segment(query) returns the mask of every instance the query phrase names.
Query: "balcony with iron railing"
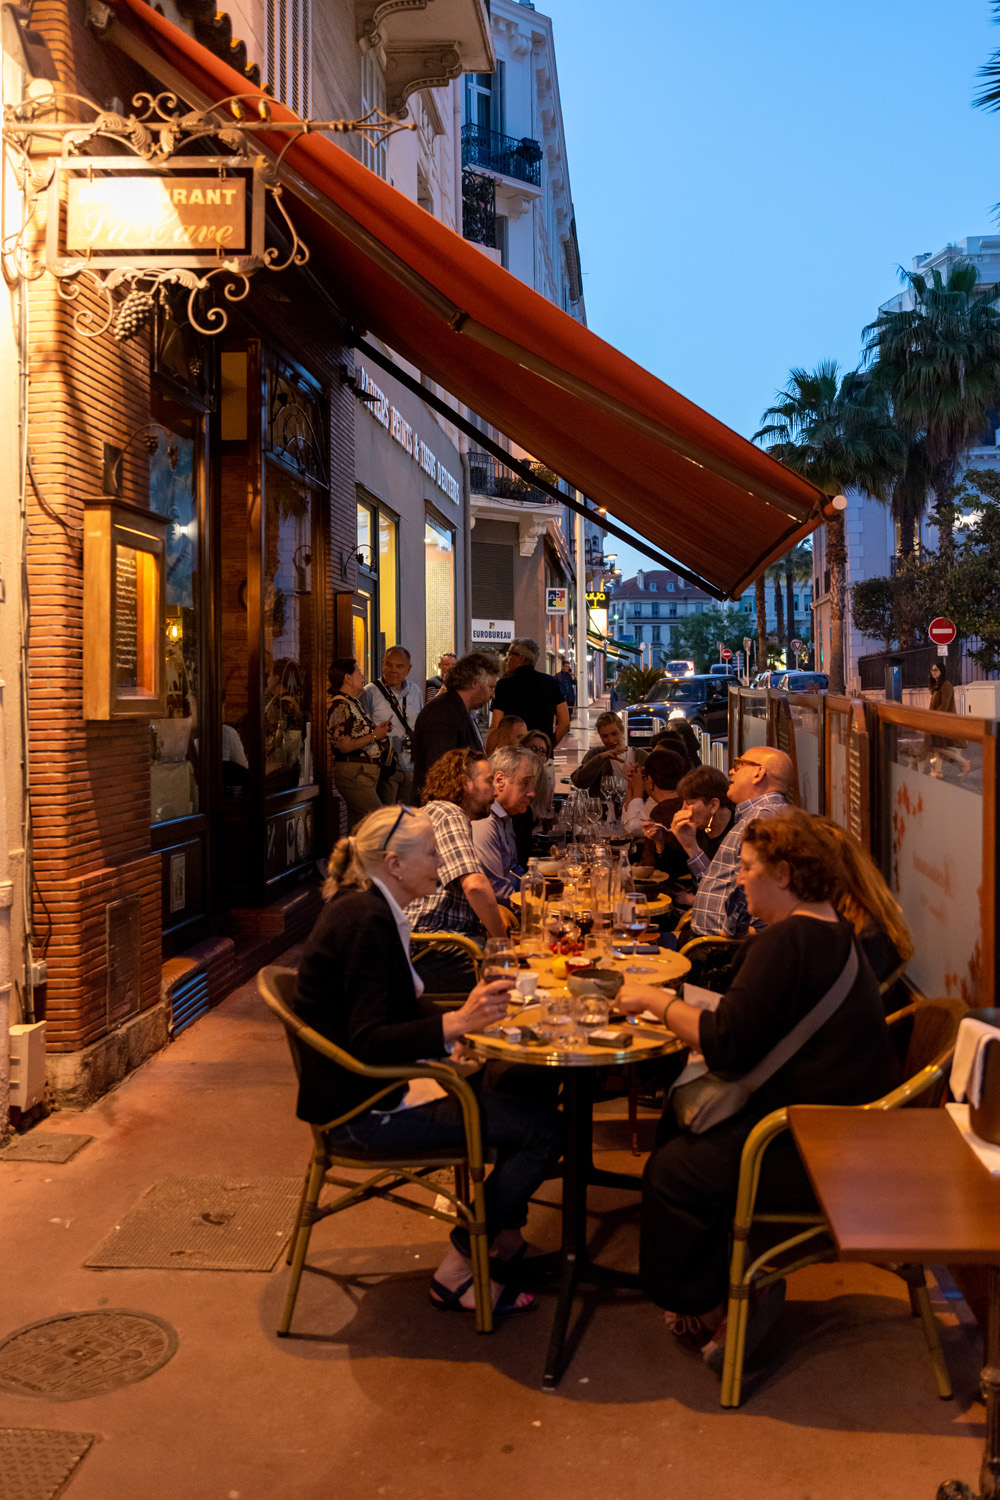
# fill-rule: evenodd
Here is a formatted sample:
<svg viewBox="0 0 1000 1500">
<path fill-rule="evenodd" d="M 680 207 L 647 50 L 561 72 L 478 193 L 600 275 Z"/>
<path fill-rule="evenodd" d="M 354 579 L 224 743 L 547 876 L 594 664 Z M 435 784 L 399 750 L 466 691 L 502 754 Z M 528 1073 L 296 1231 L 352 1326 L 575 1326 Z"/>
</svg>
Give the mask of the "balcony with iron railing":
<svg viewBox="0 0 1000 1500">
<path fill-rule="evenodd" d="M 542 465 L 525 462 L 522 466 L 507 466 L 491 455 L 479 452 L 469 452 L 470 486 L 473 495 L 516 505 L 555 507 L 557 502 L 530 482 L 530 476 L 535 472 L 550 483 L 556 483 L 556 476 Z"/>
<path fill-rule="evenodd" d="M 476 167 L 506 176 L 536 187 L 541 187 L 541 172 L 542 148 L 535 139 L 510 137 L 474 124 L 467 124 L 462 127 L 461 138 L 462 167 Z"/>
</svg>

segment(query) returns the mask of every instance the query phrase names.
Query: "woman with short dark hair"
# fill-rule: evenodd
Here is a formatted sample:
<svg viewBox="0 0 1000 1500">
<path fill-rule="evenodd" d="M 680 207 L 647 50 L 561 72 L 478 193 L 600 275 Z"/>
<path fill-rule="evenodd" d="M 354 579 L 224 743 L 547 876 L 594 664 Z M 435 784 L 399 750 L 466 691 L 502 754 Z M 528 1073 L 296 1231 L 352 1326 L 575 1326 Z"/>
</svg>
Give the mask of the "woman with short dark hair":
<svg viewBox="0 0 1000 1500">
<path fill-rule="evenodd" d="M 382 805 L 377 793 L 382 756 L 382 746 L 391 727 L 389 720 L 376 726 L 357 699 L 365 685 L 365 676 L 355 658 L 341 658 L 334 661 L 329 669 L 330 703 L 327 723 L 334 760 L 334 784 L 347 809 L 349 831 L 368 813 L 374 811 Z"/>
</svg>

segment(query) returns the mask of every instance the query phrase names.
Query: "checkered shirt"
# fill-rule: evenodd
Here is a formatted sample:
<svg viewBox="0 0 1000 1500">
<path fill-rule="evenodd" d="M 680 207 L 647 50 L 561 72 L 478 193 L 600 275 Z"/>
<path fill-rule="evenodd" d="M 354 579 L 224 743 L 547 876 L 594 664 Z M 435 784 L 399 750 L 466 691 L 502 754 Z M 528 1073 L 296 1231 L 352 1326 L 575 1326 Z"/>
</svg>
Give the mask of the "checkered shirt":
<svg viewBox="0 0 1000 1500">
<path fill-rule="evenodd" d="M 471 820 L 461 807 L 446 801 L 432 800 L 420 809 L 430 817 L 434 827 L 440 860 L 437 891 L 431 896 L 417 899 L 407 905 L 406 914 L 414 932 L 443 931 L 467 934 L 478 938 L 484 934 L 478 917 L 462 891 L 461 878 L 472 873 L 483 873 L 483 867 L 474 847 Z"/>
<path fill-rule="evenodd" d="M 691 932 L 697 936 L 721 934 L 732 938 L 744 934 L 751 924 L 744 892 L 737 884 L 744 825 L 752 819 L 778 812 L 787 805 L 784 794 L 769 792 L 738 805 L 733 825 L 720 844 L 714 858 L 710 862 L 706 853 L 700 849 L 688 858 L 689 869 L 699 882 L 692 913 Z"/>
</svg>

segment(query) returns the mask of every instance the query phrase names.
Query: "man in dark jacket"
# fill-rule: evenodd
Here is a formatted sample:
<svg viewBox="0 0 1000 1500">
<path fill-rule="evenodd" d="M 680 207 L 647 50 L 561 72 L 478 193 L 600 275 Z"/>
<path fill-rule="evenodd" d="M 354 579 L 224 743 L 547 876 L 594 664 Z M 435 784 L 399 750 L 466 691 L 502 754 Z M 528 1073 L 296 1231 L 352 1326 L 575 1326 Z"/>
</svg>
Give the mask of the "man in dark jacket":
<svg viewBox="0 0 1000 1500">
<path fill-rule="evenodd" d="M 483 653 L 473 652 L 459 660 L 445 676 L 445 688 L 424 707 L 416 719 L 413 737 L 414 800 L 419 801 L 420 792 L 429 769 L 447 750 L 467 748 L 484 749 L 482 738 L 472 716 L 473 712 L 486 704 L 493 695 L 499 671 L 495 659 Z"/>
<path fill-rule="evenodd" d="M 570 711 L 555 677 L 536 669 L 540 649 L 536 642 L 527 637 L 513 640 L 507 651 L 507 674 L 496 684 L 490 728 L 486 746 L 488 754 L 496 748 L 496 731 L 505 715 L 519 715 L 525 722 L 529 731 L 540 730 L 550 737 L 555 746 L 563 739 L 570 727 Z"/>
</svg>

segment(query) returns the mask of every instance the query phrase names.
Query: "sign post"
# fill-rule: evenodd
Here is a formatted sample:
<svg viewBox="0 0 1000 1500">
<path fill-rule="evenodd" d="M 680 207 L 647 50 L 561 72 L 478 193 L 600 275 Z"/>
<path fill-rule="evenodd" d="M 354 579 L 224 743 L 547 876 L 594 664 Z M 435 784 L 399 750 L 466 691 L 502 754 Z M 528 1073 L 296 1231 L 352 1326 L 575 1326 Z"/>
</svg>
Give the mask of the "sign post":
<svg viewBox="0 0 1000 1500">
<path fill-rule="evenodd" d="M 803 647 L 803 642 L 799 639 L 793 639 L 790 644 L 796 660 L 796 668 L 798 668 L 801 654 Z"/>
<path fill-rule="evenodd" d="M 720 656 L 723 662 L 728 662 L 732 657 L 732 650 L 727 647 L 722 647 L 720 650 Z"/>
<path fill-rule="evenodd" d="M 743 637 L 743 643 L 745 658 L 746 670 L 744 676 L 744 684 L 749 686 L 751 651 L 753 640 L 749 637 Z"/>
<path fill-rule="evenodd" d="M 946 617 L 937 617 L 929 623 L 928 634 L 931 640 L 936 644 L 938 656 L 946 657 L 948 653 L 948 647 L 958 634 L 954 622 Z"/>
</svg>

